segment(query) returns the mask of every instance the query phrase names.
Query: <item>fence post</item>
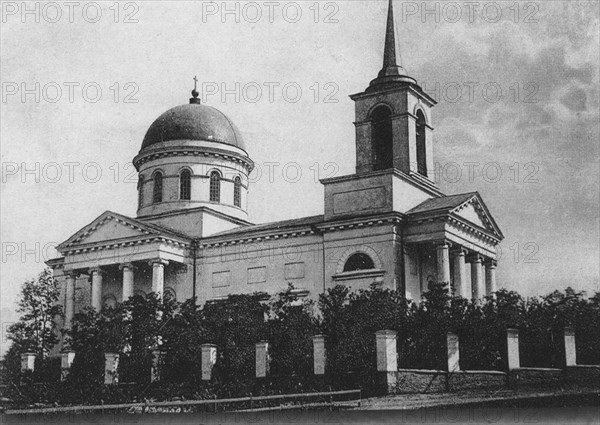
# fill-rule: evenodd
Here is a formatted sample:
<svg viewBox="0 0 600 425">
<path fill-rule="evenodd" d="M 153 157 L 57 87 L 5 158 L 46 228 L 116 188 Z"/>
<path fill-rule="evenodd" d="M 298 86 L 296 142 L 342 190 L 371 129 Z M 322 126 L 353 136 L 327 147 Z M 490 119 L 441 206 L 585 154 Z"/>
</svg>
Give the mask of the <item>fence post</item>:
<svg viewBox="0 0 600 425">
<path fill-rule="evenodd" d="M 567 367 L 577 365 L 576 356 L 576 347 L 575 330 L 570 327 L 566 327 L 564 330 L 565 359 Z"/>
<path fill-rule="evenodd" d="M 217 346 L 213 344 L 201 344 L 201 358 L 202 376 L 202 380 L 207 381 L 211 381 L 213 368 L 216 363 L 217 359 Z"/>
<path fill-rule="evenodd" d="M 36 354 L 34 353 L 25 353 L 21 354 L 21 372 L 23 373 L 29 371 L 33 372 L 35 368 L 35 364 Z"/>
<path fill-rule="evenodd" d="M 376 332 L 376 344 L 377 366 L 377 370 L 383 378 L 383 385 L 386 391 L 389 392 L 395 387 L 397 380 L 397 372 L 398 368 L 397 355 L 397 332 L 392 330 L 381 330 Z"/>
<path fill-rule="evenodd" d="M 67 377 L 75 357 L 75 352 L 71 351 L 65 351 L 61 353 L 61 381 L 64 381 Z"/>
<path fill-rule="evenodd" d="M 325 341 L 325 335 L 317 335 L 313 337 L 313 354 L 314 360 L 313 364 L 314 368 L 314 375 L 324 375 L 325 373 L 326 354 Z"/>
<path fill-rule="evenodd" d="M 109 385 L 118 384 L 119 377 L 118 374 L 119 354 L 113 353 L 105 353 L 104 384 Z"/>
<path fill-rule="evenodd" d="M 269 343 L 266 341 L 263 341 L 256 343 L 255 347 L 256 361 L 256 378 L 263 378 L 267 376 L 269 372 Z"/>
<path fill-rule="evenodd" d="M 161 378 L 162 353 L 159 349 L 153 350 L 153 352 L 151 374 L 151 382 L 155 382 L 160 380 Z"/>
<path fill-rule="evenodd" d="M 448 372 L 452 373 L 453 372 L 460 371 L 459 356 L 459 340 L 458 335 L 454 333 L 448 332 L 447 335 L 447 358 Z"/>
<path fill-rule="evenodd" d="M 508 365 L 508 369 L 511 370 L 520 368 L 519 343 L 519 331 L 516 329 L 507 329 L 507 343 Z"/>
</svg>

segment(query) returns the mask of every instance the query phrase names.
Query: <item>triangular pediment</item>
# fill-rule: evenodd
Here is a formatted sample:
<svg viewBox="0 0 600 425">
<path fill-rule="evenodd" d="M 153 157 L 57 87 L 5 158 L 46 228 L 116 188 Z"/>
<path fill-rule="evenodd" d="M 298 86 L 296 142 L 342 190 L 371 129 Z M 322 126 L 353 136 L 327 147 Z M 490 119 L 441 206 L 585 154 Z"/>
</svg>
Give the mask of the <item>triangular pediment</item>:
<svg viewBox="0 0 600 425">
<path fill-rule="evenodd" d="M 450 211 L 451 213 L 472 224 L 488 231 L 501 238 L 503 237 L 501 232 L 479 194 L 475 193 L 473 196 Z"/>
<path fill-rule="evenodd" d="M 94 221 L 77 232 L 66 241 L 61 244 L 57 247 L 59 251 L 66 248 L 70 248 L 81 245 L 95 244 L 102 242 L 143 237 L 154 234 L 161 234 L 158 230 L 149 227 L 130 218 L 114 213 L 107 211 L 94 220 Z"/>
</svg>

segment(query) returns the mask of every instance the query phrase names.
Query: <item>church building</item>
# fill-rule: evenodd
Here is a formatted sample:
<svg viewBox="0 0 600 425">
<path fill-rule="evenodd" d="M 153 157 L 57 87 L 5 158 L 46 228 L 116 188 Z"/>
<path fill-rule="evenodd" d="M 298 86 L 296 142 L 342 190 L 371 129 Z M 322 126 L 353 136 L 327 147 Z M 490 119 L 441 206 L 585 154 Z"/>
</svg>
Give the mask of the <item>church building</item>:
<svg viewBox="0 0 600 425">
<path fill-rule="evenodd" d="M 355 290 L 375 284 L 401 291 L 408 298 L 418 300 L 431 282 L 449 282 L 455 294 L 477 300 L 496 290 L 496 247 L 504 237 L 478 192 L 444 195 L 433 180 L 432 110 L 436 103 L 397 61 L 393 6 L 389 3 L 382 69 L 363 92 L 349 96 L 355 102 L 356 170 L 354 174 L 324 179 L 324 211 L 319 215 L 255 225 L 248 218 L 249 175 L 253 168 L 251 149 L 231 119 L 215 108 L 201 103 L 195 88 L 189 103 L 169 109 L 151 124 L 133 161 L 139 176 L 136 218 L 106 211 L 57 247 L 62 257 L 48 261 L 63 289 L 65 327 L 69 327 L 75 313 L 88 305 L 98 309 L 126 300 L 133 295 L 153 293 L 183 301 L 195 295 L 199 304 L 226 298 L 230 294 L 262 292 L 273 294 L 293 285 L 298 295 L 313 299 L 339 283 Z"/>
</svg>

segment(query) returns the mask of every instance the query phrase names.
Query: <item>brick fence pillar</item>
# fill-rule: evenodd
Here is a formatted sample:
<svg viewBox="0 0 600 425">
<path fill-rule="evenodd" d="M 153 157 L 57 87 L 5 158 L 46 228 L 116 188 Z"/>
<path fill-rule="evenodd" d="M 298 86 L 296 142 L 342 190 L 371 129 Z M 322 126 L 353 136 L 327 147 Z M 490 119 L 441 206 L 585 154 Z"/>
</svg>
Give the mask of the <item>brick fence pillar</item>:
<svg viewBox="0 0 600 425">
<path fill-rule="evenodd" d="M 119 354 L 113 353 L 105 353 L 104 384 L 109 385 L 118 384 L 119 377 L 118 374 Z"/>
<path fill-rule="evenodd" d="M 314 369 L 314 375 L 324 375 L 325 373 L 326 354 L 325 341 L 325 335 L 317 335 L 313 337 L 313 353 L 314 363 L 313 361 Z"/>
<path fill-rule="evenodd" d="M 577 365 L 576 356 L 576 347 L 575 332 L 573 328 L 567 327 L 564 330 L 564 336 L 565 354 L 566 366 L 573 366 Z"/>
<path fill-rule="evenodd" d="M 33 372 L 35 368 L 35 364 L 36 354 L 34 353 L 25 353 L 21 354 L 21 372 L 23 373 L 29 371 Z"/>
<path fill-rule="evenodd" d="M 64 381 L 67 377 L 75 357 L 75 352 L 71 351 L 65 351 L 61 353 L 61 381 Z"/>
<path fill-rule="evenodd" d="M 157 349 L 158 350 L 153 350 L 152 364 L 151 373 L 151 382 L 155 382 L 160 380 L 161 378 L 161 374 L 162 358 L 163 354 L 162 351 Z"/>
<path fill-rule="evenodd" d="M 217 359 L 217 346 L 213 344 L 201 344 L 201 358 L 202 376 L 202 380 L 206 381 L 210 381 L 212 378 L 212 374 L 213 368 L 216 363 Z"/>
<path fill-rule="evenodd" d="M 266 377 L 269 373 L 269 343 L 265 341 L 257 342 L 255 346 L 256 362 L 256 378 L 262 378 Z"/>
<path fill-rule="evenodd" d="M 397 358 L 397 332 L 390 330 L 381 330 L 376 332 L 376 344 L 377 370 L 381 376 L 383 386 L 388 393 L 396 386 L 398 365 Z"/>
<path fill-rule="evenodd" d="M 507 345 L 508 365 L 508 369 L 511 370 L 520 368 L 519 342 L 519 333 L 517 329 L 507 329 Z"/>
<path fill-rule="evenodd" d="M 457 334 L 448 332 L 447 335 L 447 356 L 448 372 L 453 372 L 460 371 L 459 358 L 459 339 Z"/>
</svg>

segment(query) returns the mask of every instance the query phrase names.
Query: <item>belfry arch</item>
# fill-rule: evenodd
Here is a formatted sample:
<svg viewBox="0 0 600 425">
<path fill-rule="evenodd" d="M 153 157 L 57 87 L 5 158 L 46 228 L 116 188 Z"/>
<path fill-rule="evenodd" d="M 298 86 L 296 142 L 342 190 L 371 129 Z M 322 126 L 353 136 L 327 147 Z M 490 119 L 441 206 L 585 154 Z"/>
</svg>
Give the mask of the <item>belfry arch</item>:
<svg viewBox="0 0 600 425">
<path fill-rule="evenodd" d="M 372 123 L 372 152 L 373 170 L 381 170 L 388 169 L 393 167 L 393 142 L 392 119 L 391 121 L 392 111 L 387 105 L 379 105 L 372 111 L 370 116 Z"/>
<path fill-rule="evenodd" d="M 417 161 L 417 172 L 422 175 L 427 177 L 427 159 L 426 126 L 426 122 L 425 117 L 422 110 L 420 108 L 416 113 L 416 151 Z"/>
</svg>

